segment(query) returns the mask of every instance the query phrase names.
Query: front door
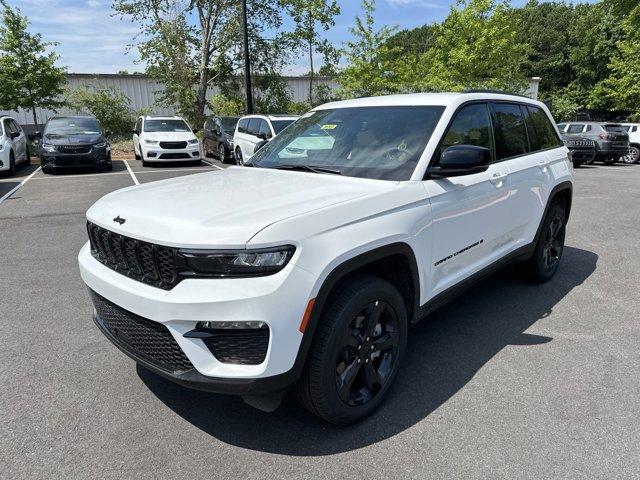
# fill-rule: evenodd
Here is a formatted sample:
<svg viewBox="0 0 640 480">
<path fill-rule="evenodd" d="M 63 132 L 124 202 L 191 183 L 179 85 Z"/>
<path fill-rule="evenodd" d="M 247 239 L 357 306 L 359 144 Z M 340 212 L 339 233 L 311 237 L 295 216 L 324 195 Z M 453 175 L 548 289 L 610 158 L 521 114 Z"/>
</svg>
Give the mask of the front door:
<svg viewBox="0 0 640 480">
<path fill-rule="evenodd" d="M 504 220 L 508 213 L 509 189 L 509 169 L 505 162 L 493 162 L 485 172 L 470 175 L 425 181 L 425 186 L 430 197 L 433 219 L 432 229 L 433 233 L 432 242 L 431 280 L 430 297 L 438 294 L 500 258 L 508 248 Z M 450 124 L 436 155 L 435 164 L 441 151 L 451 145 L 473 145 L 485 147 L 495 152 L 490 114 L 487 103 L 471 103 L 460 108 Z"/>
</svg>

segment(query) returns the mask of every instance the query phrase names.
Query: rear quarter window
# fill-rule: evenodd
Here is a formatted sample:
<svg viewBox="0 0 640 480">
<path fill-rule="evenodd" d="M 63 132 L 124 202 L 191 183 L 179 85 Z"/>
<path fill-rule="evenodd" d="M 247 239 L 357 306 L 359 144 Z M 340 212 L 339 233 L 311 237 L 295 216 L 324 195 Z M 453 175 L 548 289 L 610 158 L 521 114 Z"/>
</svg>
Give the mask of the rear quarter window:
<svg viewBox="0 0 640 480">
<path fill-rule="evenodd" d="M 545 149 L 563 146 L 564 144 L 558 135 L 551 121 L 545 112 L 540 108 L 532 106 L 527 106 L 530 120 L 534 130 L 539 149 Z"/>
</svg>

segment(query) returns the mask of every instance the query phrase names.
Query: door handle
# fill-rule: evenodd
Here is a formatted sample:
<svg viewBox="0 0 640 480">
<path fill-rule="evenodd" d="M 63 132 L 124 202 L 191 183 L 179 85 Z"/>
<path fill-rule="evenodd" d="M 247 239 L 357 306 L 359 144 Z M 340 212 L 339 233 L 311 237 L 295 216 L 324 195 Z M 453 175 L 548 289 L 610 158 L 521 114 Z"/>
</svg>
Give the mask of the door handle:
<svg viewBox="0 0 640 480">
<path fill-rule="evenodd" d="M 500 186 L 507 177 L 509 175 L 505 173 L 499 174 L 501 173 L 496 173 L 491 177 L 490 181 L 493 185 L 498 186 Z"/>
<path fill-rule="evenodd" d="M 546 160 L 541 160 L 539 163 L 539 167 L 544 170 L 544 169 L 548 167 L 552 162 L 552 161 L 548 159 Z"/>
</svg>

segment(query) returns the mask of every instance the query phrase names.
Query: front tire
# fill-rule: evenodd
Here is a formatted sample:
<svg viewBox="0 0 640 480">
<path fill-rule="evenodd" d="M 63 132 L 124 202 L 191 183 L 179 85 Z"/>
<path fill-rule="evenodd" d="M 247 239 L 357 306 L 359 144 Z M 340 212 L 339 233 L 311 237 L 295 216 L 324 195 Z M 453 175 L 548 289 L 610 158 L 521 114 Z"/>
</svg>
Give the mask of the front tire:
<svg viewBox="0 0 640 480">
<path fill-rule="evenodd" d="M 542 283 L 551 279 L 555 274 L 558 268 L 563 254 L 566 229 L 566 213 L 565 209 L 562 205 L 555 203 L 549 210 L 546 216 L 532 257 L 524 263 L 525 274 L 533 281 Z"/>
<path fill-rule="evenodd" d="M 397 374 L 406 348 L 408 324 L 407 313 L 403 298 L 395 287 L 387 281 L 371 276 L 359 275 L 347 279 L 327 301 L 318 325 L 302 378 L 297 387 L 297 397 L 306 409 L 330 423 L 345 425 L 360 421 L 369 415 L 382 403 Z"/>
<path fill-rule="evenodd" d="M 225 162 L 226 164 L 227 159 L 226 148 L 225 150 L 224 144 L 220 143 L 218 147 L 218 151 L 217 155 L 220 162 L 224 164 Z"/>
<path fill-rule="evenodd" d="M 10 152 L 9 169 L 9 174 L 11 175 L 15 175 L 16 171 L 15 159 L 15 155 L 13 151 Z"/>
<path fill-rule="evenodd" d="M 244 164 L 244 162 L 241 149 L 239 148 L 241 147 L 237 147 L 235 151 L 235 160 L 237 165 L 239 166 L 243 166 Z"/>
</svg>

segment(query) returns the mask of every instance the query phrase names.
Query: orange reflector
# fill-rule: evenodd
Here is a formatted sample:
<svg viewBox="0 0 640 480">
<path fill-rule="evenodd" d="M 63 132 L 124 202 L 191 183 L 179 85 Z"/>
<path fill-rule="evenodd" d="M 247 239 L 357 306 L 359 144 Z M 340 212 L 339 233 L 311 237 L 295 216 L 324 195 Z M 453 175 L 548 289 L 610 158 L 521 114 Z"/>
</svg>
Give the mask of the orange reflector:
<svg viewBox="0 0 640 480">
<path fill-rule="evenodd" d="M 313 298 L 309 300 L 309 301 L 303 316 L 299 329 L 300 332 L 303 333 L 305 332 L 306 328 L 312 312 L 315 302 L 315 298 Z"/>
</svg>

